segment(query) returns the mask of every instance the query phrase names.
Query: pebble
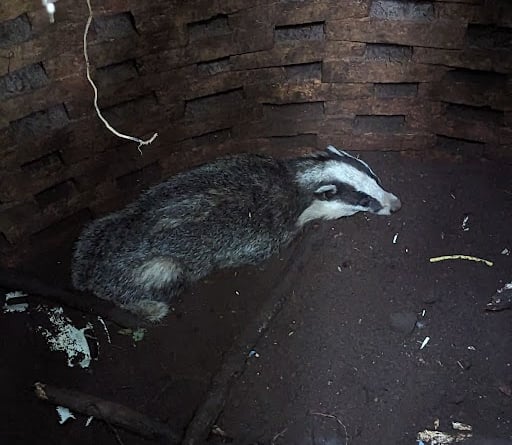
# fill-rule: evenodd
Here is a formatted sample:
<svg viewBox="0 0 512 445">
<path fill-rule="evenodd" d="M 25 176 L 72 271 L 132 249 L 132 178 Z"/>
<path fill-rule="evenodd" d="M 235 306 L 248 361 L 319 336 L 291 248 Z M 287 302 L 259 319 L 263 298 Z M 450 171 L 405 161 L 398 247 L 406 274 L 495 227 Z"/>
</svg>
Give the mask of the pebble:
<svg viewBox="0 0 512 445">
<path fill-rule="evenodd" d="M 390 315 L 390 323 L 392 328 L 398 332 L 406 334 L 410 334 L 414 330 L 417 321 L 417 317 L 416 313 L 412 312 L 395 312 Z"/>
</svg>

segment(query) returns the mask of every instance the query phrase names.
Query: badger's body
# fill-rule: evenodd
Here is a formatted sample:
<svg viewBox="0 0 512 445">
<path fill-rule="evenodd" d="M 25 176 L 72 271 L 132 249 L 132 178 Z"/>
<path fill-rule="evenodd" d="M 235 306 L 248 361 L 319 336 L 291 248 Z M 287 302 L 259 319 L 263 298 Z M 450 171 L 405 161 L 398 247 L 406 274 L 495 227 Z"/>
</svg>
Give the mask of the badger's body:
<svg viewBox="0 0 512 445">
<path fill-rule="evenodd" d="M 85 229 L 76 245 L 73 261 L 73 284 L 78 289 L 92 292 L 99 297 L 110 300 L 151 320 L 158 320 L 167 313 L 169 301 L 188 283 L 195 282 L 215 269 L 258 263 L 268 258 L 290 241 L 307 221 L 320 218 L 332 219 L 366 210 L 387 215 L 401 206 L 395 195 L 383 191 L 368 165 L 331 147 L 326 154 L 283 160 L 263 156 L 246 154 L 223 158 L 177 175 L 145 192 L 133 203 L 124 209 L 95 221 Z M 353 183 L 368 178 L 372 194 L 357 190 Z M 345 183 L 340 174 L 347 176 Z"/>
</svg>

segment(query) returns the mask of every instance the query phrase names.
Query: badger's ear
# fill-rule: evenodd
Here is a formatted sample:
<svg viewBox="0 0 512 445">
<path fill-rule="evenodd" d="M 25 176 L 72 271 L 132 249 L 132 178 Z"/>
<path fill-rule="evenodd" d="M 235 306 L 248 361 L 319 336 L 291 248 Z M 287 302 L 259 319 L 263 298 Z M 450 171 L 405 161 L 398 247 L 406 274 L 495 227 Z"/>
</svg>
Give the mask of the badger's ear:
<svg viewBox="0 0 512 445">
<path fill-rule="evenodd" d="M 317 199 L 326 200 L 332 199 L 336 194 L 337 193 L 337 189 L 336 185 L 332 184 L 327 184 L 321 186 L 315 190 L 314 194 L 316 195 Z"/>
</svg>

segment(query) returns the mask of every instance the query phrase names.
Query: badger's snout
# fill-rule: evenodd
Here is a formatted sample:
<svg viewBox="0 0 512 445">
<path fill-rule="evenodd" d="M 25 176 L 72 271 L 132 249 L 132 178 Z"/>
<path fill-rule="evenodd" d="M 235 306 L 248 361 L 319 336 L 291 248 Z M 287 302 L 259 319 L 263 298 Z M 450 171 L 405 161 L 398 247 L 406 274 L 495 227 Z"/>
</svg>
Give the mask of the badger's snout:
<svg viewBox="0 0 512 445">
<path fill-rule="evenodd" d="M 376 214 L 388 216 L 400 210 L 402 204 L 399 198 L 394 195 L 388 192 L 385 198 L 382 203 L 382 208 Z"/>
<path fill-rule="evenodd" d="M 394 213 L 400 210 L 402 205 L 402 204 L 399 198 L 395 196 L 394 195 L 394 200 L 391 202 L 390 207 L 390 212 L 393 213 Z"/>
</svg>

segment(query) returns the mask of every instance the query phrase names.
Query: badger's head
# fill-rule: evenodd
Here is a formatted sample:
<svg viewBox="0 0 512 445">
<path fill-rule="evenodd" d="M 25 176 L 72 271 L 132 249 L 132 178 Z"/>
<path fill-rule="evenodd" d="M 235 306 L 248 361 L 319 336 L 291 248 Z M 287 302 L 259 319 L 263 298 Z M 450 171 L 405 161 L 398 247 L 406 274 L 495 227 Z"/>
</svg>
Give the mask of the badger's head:
<svg viewBox="0 0 512 445">
<path fill-rule="evenodd" d="M 380 180 L 370 167 L 363 161 L 351 155 L 332 146 L 328 146 L 325 152 L 309 158 L 297 172 L 297 180 L 300 186 L 312 194 L 313 201 L 300 216 L 298 222 L 300 226 L 313 219 L 335 219 L 345 216 L 349 216 L 359 212 L 369 212 L 380 215 L 389 215 L 399 210 L 402 206 L 399 198 L 383 189 Z"/>
</svg>

